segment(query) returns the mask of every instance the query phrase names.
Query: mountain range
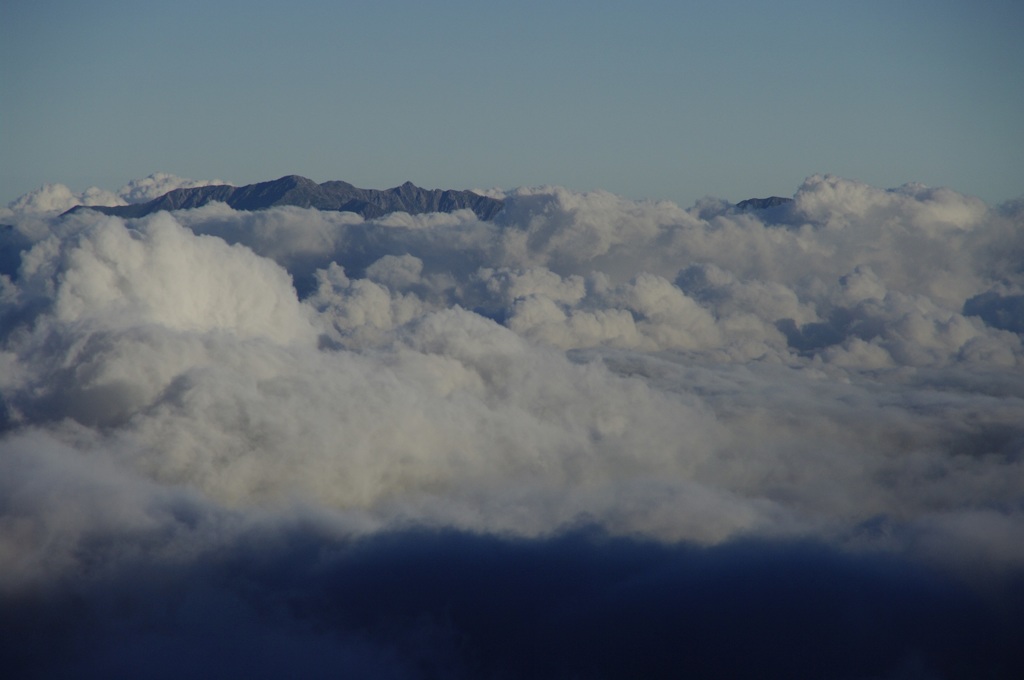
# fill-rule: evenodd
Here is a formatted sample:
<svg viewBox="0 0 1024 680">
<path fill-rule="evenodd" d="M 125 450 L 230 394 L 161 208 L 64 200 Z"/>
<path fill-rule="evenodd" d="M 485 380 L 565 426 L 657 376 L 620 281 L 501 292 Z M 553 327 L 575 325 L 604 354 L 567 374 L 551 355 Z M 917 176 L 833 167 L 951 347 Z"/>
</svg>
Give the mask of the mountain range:
<svg viewBox="0 0 1024 680">
<path fill-rule="evenodd" d="M 409 182 L 393 188 L 382 190 L 358 188 L 344 181 L 330 181 L 319 184 L 305 177 L 290 175 L 276 180 L 243 186 L 219 185 L 176 189 L 148 202 L 122 206 L 77 206 L 68 212 L 86 209 L 124 218 L 136 218 L 164 210 L 168 211 L 195 208 L 214 202 L 222 202 L 237 210 L 260 210 L 278 206 L 293 206 L 358 213 L 367 219 L 398 211 L 414 214 L 433 212 L 451 212 L 462 209 L 470 209 L 482 220 L 491 220 L 502 208 L 505 202 L 469 191 L 430 189 L 420 188 Z"/>
<path fill-rule="evenodd" d="M 502 209 L 505 201 L 466 190 L 424 189 L 408 182 L 396 187 L 382 190 L 358 188 L 344 181 L 329 181 L 319 184 L 312 180 L 298 175 L 289 175 L 276 180 L 243 186 L 219 185 L 176 189 L 147 202 L 120 206 L 76 206 L 66 213 L 88 210 L 125 218 L 137 218 L 157 212 L 197 208 L 213 202 L 222 202 L 237 210 L 255 211 L 278 206 L 291 206 L 357 213 L 368 219 L 399 211 L 414 214 L 434 212 L 452 212 L 462 209 L 470 209 L 482 220 L 492 220 Z M 754 198 L 741 201 L 733 206 L 738 211 L 765 210 L 791 203 L 793 199 L 774 196 L 767 198 Z"/>
</svg>

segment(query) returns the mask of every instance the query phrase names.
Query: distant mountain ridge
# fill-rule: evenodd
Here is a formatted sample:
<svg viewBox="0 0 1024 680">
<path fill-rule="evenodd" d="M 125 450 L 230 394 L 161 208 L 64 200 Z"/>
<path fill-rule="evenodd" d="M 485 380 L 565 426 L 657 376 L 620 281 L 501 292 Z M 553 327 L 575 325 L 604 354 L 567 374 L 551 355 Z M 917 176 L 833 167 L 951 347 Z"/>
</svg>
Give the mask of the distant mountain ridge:
<svg viewBox="0 0 1024 680">
<path fill-rule="evenodd" d="M 776 196 L 772 196 L 767 198 L 752 198 L 741 201 L 735 205 L 735 208 L 741 211 L 756 210 L 764 210 L 792 203 L 794 199 L 790 198 Z"/>
<path fill-rule="evenodd" d="M 171 211 L 196 208 L 215 202 L 222 202 L 237 210 L 256 211 L 278 206 L 293 206 L 323 210 L 353 212 L 369 219 L 395 212 L 414 214 L 437 212 L 447 213 L 470 208 L 482 221 L 492 220 L 504 207 L 504 201 L 465 190 L 424 189 L 408 182 L 396 187 L 382 190 L 358 188 L 344 181 L 328 181 L 319 184 L 312 180 L 298 175 L 289 175 L 275 180 L 242 186 L 218 185 L 175 189 L 147 202 L 121 206 L 75 206 L 64 214 L 87 210 L 125 218 L 138 218 L 160 211 Z M 753 198 L 741 201 L 732 207 L 737 211 L 766 210 L 793 203 L 793 198 L 773 196 L 766 198 Z"/>
<path fill-rule="evenodd" d="M 237 210 L 256 211 L 278 206 L 292 206 L 358 213 L 367 219 L 399 211 L 414 214 L 433 212 L 452 212 L 462 209 L 470 209 L 482 220 L 490 220 L 505 206 L 502 200 L 480 195 L 470 191 L 429 189 L 420 188 L 409 182 L 386 190 L 362 189 L 342 181 L 330 181 L 319 184 L 312 180 L 296 175 L 289 175 L 276 180 L 243 186 L 219 185 L 176 189 L 148 202 L 124 206 L 77 206 L 66 212 L 74 212 L 86 209 L 124 218 L 136 218 L 164 210 L 169 211 L 196 208 L 214 202 L 222 202 Z"/>
</svg>

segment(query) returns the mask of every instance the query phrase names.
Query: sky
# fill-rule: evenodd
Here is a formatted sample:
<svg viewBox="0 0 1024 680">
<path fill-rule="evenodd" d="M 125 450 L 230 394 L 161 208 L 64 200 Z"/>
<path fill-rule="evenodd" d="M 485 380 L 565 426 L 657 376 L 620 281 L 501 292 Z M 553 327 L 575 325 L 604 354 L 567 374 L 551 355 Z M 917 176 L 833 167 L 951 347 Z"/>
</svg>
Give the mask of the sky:
<svg viewBox="0 0 1024 680">
<path fill-rule="evenodd" d="M 1013 0 L 864 2 L 525 2 L 234 2 L 131 3 L 8 0 L 0 11 L 0 200 L 4 204 L 46 183 L 63 183 L 78 193 L 92 186 L 115 187 L 155 172 L 245 184 L 295 173 L 321 181 L 340 179 L 368 188 L 394 187 L 407 180 L 428 188 L 511 188 L 552 184 L 583 191 L 601 189 L 628 197 L 673 200 L 685 208 L 707 195 L 733 200 L 776 194 L 787 196 L 809 175 L 830 173 L 886 188 L 912 182 L 956 188 L 994 205 L 1021 196 L 1024 47 L 1019 39 L 1024 9 Z"/>
</svg>

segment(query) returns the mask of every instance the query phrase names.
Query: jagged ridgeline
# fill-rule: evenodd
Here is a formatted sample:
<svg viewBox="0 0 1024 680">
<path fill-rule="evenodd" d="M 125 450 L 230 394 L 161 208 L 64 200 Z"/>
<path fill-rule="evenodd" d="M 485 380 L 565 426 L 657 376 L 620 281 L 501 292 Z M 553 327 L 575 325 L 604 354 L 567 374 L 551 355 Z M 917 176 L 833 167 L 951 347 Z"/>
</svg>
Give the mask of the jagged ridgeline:
<svg viewBox="0 0 1024 680">
<path fill-rule="evenodd" d="M 278 206 L 292 206 L 358 213 L 368 219 L 399 211 L 415 214 L 433 212 L 451 212 L 462 209 L 470 209 L 482 220 L 490 220 L 503 208 L 503 201 L 467 191 L 419 188 L 410 182 L 386 190 L 362 189 L 342 181 L 330 181 L 319 184 L 307 178 L 291 175 L 276 180 L 239 187 L 223 185 L 176 189 L 146 203 L 123 206 L 77 206 L 68 212 L 87 209 L 110 215 L 128 218 L 140 217 L 163 210 L 169 211 L 194 208 L 213 202 L 222 202 L 237 210 L 255 211 Z"/>
</svg>

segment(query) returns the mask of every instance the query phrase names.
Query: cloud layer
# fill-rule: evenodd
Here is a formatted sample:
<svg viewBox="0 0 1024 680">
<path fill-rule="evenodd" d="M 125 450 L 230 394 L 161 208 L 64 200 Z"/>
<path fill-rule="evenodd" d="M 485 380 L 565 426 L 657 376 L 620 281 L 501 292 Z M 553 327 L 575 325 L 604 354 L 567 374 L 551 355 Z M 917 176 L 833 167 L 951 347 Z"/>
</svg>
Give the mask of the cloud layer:
<svg viewBox="0 0 1024 680">
<path fill-rule="evenodd" d="M 287 207 L 249 213 L 219 205 L 126 221 L 89 212 L 58 216 L 76 197 L 53 187 L 9 205 L 0 244 L 0 595 L 14 608 L 3 624 L 39 644 L 76 596 L 99 624 L 90 641 L 82 618 L 61 634 L 69 665 L 81 662 L 97 676 L 138 667 L 140 649 L 173 657 L 196 613 L 173 615 L 165 639 L 146 634 L 168 602 L 157 583 L 201 600 L 208 593 L 227 625 L 272 638 L 291 653 L 391 677 L 572 674 L 621 676 L 662 634 L 694 624 L 680 612 L 695 608 L 717 639 L 748 602 L 766 617 L 778 594 L 764 574 L 807 573 L 812 583 L 792 581 L 794 635 L 836 609 L 829 635 L 874 650 L 850 677 L 958 677 L 986 657 L 995 675 L 1016 663 L 1001 637 L 1021 629 L 1020 608 L 1008 615 L 985 598 L 1007 598 L 1019 608 L 1024 577 L 1024 210 L 1015 203 L 994 208 L 950 190 L 909 185 L 886 191 L 830 176 L 808 178 L 788 204 L 751 212 L 709 198 L 688 209 L 549 187 L 512 191 L 495 222 L 481 222 L 470 212 L 376 218 Z M 477 598 L 445 623 L 438 604 L 396 599 L 382 619 L 367 624 L 352 592 L 331 590 L 355 572 L 330 558 L 318 578 L 299 562 L 311 544 L 346 556 L 363 544 L 365 561 L 392 570 L 405 549 L 432 568 L 467 575 L 470 590 L 410 576 L 417 588 Z M 525 613 L 493 599 L 512 575 L 500 569 L 489 587 L 473 586 L 471 562 L 499 554 L 531 571 L 519 591 L 546 604 Z M 977 621 L 977 638 L 958 656 L 944 651 L 960 625 L 924 627 L 919 637 L 872 627 L 900 610 L 910 628 L 934 615 Z M 614 627 L 587 621 L 585 601 L 605 620 L 653 616 L 652 638 L 607 647 Z M 765 663 L 794 677 L 816 677 L 854 662 L 838 653 L 809 654 L 807 665 L 768 655 Z M 548 666 L 509 656 L 514 644 L 538 644 L 530 627 L 559 620 L 569 627 L 549 640 Z M 135 202 L 189 181 L 156 174 L 104 198 Z M 706 669 L 726 658 L 705 649 L 688 659 L 653 651 L 652 674 L 679 667 Z M 584 556 L 601 572 L 586 597 L 573 590 L 560 560 Z M 488 607 L 501 609 L 506 623 L 461 645 Z M 766 621 L 741 628 L 740 640 L 785 643 Z M 130 607 L 114 612 L 108 583 L 127 578 Z M 707 600 L 659 600 L 655 593 L 708 589 Z M 636 585 L 613 570 L 617 559 L 643 563 Z M 865 619 L 842 618 L 861 591 L 868 592 Z M 329 593 L 323 610 L 295 618 L 295 608 Z M 46 660 L 9 650 L 10 663 L 31 667 Z M 256 591 L 225 585 L 240 568 Z M 838 579 L 834 590 L 815 590 L 813 578 Z M 236 560 L 260 554 L 267 561 L 244 569 Z M 731 599 L 739 583 L 751 583 L 748 598 Z M 899 590 L 909 609 L 883 603 Z M 127 631 L 131 651 L 109 645 Z"/>
</svg>

